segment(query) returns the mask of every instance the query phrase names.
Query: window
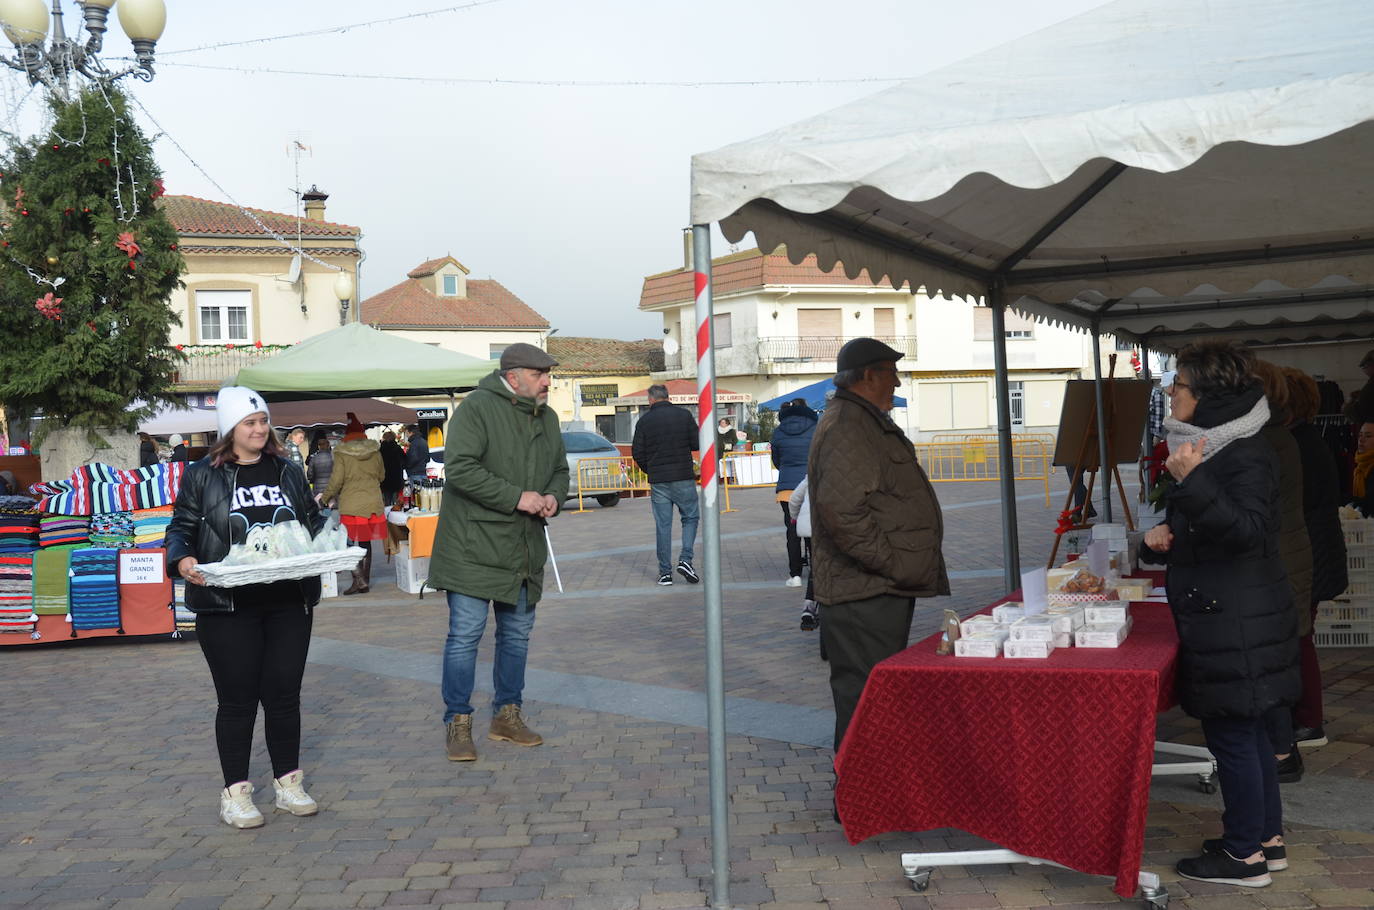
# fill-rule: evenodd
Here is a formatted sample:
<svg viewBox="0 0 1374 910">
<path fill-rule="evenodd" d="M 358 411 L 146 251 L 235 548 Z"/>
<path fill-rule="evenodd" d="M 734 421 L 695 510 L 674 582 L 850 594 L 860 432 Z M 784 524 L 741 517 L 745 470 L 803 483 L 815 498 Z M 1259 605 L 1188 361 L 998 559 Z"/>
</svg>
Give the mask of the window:
<svg viewBox="0 0 1374 910">
<path fill-rule="evenodd" d="M 499 360 L 505 350 L 508 346 L 508 344 L 489 344 L 489 360 Z"/>
<path fill-rule="evenodd" d="M 1025 415 L 1024 386 L 1022 382 L 1008 382 L 1010 405 L 1010 421 L 1013 426 L 1025 426 Z"/>
<path fill-rule="evenodd" d="M 714 348 L 719 349 L 732 347 L 732 319 L 730 313 L 714 314 L 712 329 L 713 327 Z"/>
<path fill-rule="evenodd" d="M 252 341 L 249 320 L 252 292 L 248 290 L 205 290 L 196 292 L 198 338 L 201 343 L 246 343 Z"/>
<path fill-rule="evenodd" d="M 442 276 L 442 296 L 458 296 L 459 290 L 459 285 L 458 276 L 453 274 L 446 274 Z"/>
<path fill-rule="evenodd" d="M 878 338 L 892 338 L 896 336 L 895 323 L 895 308 L 875 308 L 873 312 L 874 326 L 874 336 Z"/>
<path fill-rule="evenodd" d="M 1134 350 L 1134 342 L 1129 339 L 1118 336 L 1115 339 L 1115 350 L 1118 352 L 1130 352 Z"/>
<path fill-rule="evenodd" d="M 1034 337 L 1034 320 L 1008 310 L 1006 310 L 1004 320 L 1004 337 L 1008 339 L 1030 339 Z M 974 341 L 989 341 L 993 339 L 993 313 L 989 307 L 975 307 L 974 312 Z"/>
</svg>

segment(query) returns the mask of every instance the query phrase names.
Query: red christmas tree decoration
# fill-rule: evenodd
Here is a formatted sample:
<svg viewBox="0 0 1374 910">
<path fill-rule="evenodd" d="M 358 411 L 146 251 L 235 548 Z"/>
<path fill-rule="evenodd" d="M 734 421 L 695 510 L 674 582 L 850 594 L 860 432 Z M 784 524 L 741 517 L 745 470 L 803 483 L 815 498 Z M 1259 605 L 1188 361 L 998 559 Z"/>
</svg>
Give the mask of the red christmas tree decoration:
<svg viewBox="0 0 1374 910">
<path fill-rule="evenodd" d="M 255 340 L 255 347 L 259 349 L 263 348 L 263 342 L 262 344 L 261 340 L 257 340 L 256 342 Z"/>
<path fill-rule="evenodd" d="M 125 232 L 120 234 L 114 245 L 126 254 L 131 260 L 140 253 L 140 248 L 135 241 L 134 235 L 130 232 Z"/>
<path fill-rule="evenodd" d="M 35 308 L 45 317 L 51 320 L 57 321 L 61 320 L 61 305 L 63 298 L 55 298 L 53 293 L 49 292 L 43 297 L 38 299 L 35 303 Z"/>
<path fill-rule="evenodd" d="M 155 200 L 161 197 L 165 194 L 165 186 L 162 178 L 158 178 L 153 181 L 153 188 L 151 194 L 151 198 Z"/>
</svg>

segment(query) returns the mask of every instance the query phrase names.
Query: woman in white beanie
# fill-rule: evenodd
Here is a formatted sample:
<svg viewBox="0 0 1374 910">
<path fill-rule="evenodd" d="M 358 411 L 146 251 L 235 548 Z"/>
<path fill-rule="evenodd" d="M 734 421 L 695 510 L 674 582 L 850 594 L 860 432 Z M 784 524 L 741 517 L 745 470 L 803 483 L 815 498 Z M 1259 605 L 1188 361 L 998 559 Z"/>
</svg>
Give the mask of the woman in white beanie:
<svg viewBox="0 0 1374 910">
<path fill-rule="evenodd" d="M 314 815 L 318 804 L 305 792 L 300 764 L 300 691 L 312 625 L 311 608 L 320 601 L 320 577 L 225 588 L 207 586 L 197 564 L 218 562 L 253 529 L 296 519 L 316 535 L 324 524 L 301 469 L 291 463 L 271 427 L 266 402 L 250 388 L 228 387 L 219 391 L 217 413 L 220 437 L 206 457 L 190 465 L 182 482 L 167 535 L 169 575 L 186 579 L 186 605 L 196 616 L 197 635 L 214 680 L 218 701 L 215 730 L 225 787 L 220 793 L 220 818 L 236 828 L 260 827 L 265 820 L 253 802 L 248 768 L 258 704 L 263 705 L 266 740 L 273 767 L 275 806 L 296 815 Z"/>
<path fill-rule="evenodd" d="M 185 462 L 189 461 L 189 454 L 183 438 L 180 434 L 172 434 L 169 438 L 169 445 L 172 450 L 169 458 L 169 462 Z"/>
</svg>

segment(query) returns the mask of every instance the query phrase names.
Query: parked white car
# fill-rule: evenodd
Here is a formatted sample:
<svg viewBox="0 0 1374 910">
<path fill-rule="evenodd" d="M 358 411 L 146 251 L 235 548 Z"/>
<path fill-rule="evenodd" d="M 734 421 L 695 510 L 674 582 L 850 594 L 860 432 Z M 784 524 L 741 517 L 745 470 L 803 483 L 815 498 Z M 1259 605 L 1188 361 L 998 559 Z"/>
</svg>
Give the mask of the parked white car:
<svg viewBox="0 0 1374 910">
<path fill-rule="evenodd" d="M 613 443 L 596 433 L 587 431 L 564 431 L 562 435 L 565 446 L 569 473 L 569 498 L 577 498 L 579 491 L 579 463 L 585 459 L 605 459 L 621 457 L 621 452 Z M 602 462 L 594 466 L 590 464 L 583 473 L 599 487 L 618 486 L 623 483 L 622 479 L 624 472 L 620 465 L 607 462 Z M 617 492 L 587 493 L 603 507 L 612 507 L 618 504 L 620 497 Z"/>
</svg>

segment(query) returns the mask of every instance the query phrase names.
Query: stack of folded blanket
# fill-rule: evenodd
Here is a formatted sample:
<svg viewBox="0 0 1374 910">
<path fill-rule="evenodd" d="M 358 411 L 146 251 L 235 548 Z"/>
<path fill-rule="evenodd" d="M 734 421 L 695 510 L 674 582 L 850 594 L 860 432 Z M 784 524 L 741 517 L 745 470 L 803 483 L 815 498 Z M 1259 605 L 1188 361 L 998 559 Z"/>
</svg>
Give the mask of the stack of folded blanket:
<svg viewBox="0 0 1374 910">
<path fill-rule="evenodd" d="M 89 529 L 90 519 L 84 516 L 64 515 L 45 515 L 39 521 L 39 545 L 44 548 L 64 547 L 70 549 L 89 546 Z"/>
<path fill-rule="evenodd" d="M 128 511 L 122 511 L 92 516 L 90 523 L 90 542 L 93 547 L 126 548 L 133 547 L 135 543 L 135 533 L 133 513 Z"/>
<path fill-rule="evenodd" d="M 71 552 L 70 611 L 73 635 L 78 631 L 117 629 L 121 632 L 119 588 L 117 582 L 118 550 L 105 548 L 90 548 Z"/>
<path fill-rule="evenodd" d="M 70 559 L 73 551 L 65 549 L 45 549 L 33 553 L 33 611 L 39 615 L 66 615 L 69 611 L 69 575 Z"/>
<path fill-rule="evenodd" d="M 175 629 L 174 637 L 180 637 L 181 633 L 196 632 L 196 615 L 187 608 L 185 602 L 185 592 L 186 582 L 179 578 L 173 580 L 173 602 Z"/>
<path fill-rule="evenodd" d="M 65 480 L 33 484 L 31 491 L 40 498 L 36 507 L 47 512 L 68 515 L 89 515 L 171 506 L 175 501 L 186 466 L 186 462 L 174 462 L 132 470 L 122 470 L 103 464 L 83 465 Z"/>
<path fill-rule="evenodd" d="M 156 508 L 135 510 L 132 514 L 133 528 L 133 545 L 139 548 L 159 547 L 163 546 L 166 531 L 172 517 L 173 510 L 171 506 Z"/>
<path fill-rule="evenodd" d="M 37 618 L 33 611 L 33 555 L 0 554 L 0 633 L 13 632 L 34 633 Z"/>
<path fill-rule="evenodd" d="M 28 553 L 39 547 L 39 529 L 40 513 L 36 511 L 26 510 L 0 510 L 0 554 L 15 553 Z"/>
</svg>

